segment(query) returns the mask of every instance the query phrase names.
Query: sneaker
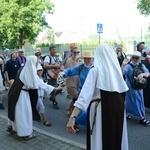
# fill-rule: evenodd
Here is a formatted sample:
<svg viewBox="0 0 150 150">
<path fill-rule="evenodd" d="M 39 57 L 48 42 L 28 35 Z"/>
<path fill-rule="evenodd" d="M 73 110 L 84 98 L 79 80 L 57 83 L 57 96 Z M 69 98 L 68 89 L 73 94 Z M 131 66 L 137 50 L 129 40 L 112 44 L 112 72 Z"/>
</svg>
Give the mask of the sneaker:
<svg viewBox="0 0 150 150">
<path fill-rule="evenodd" d="M 58 104 L 56 101 L 54 102 L 53 103 L 53 108 L 55 109 L 59 109 Z"/>
<path fill-rule="evenodd" d="M 1 102 L 0 107 L 0 109 L 5 109 L 5 108 Z"/>
<path fill-rule="evenodd" d="M 144 125 L 148 125 L 149 123 L 150 122 L 146 119 L 144 118 L 140 120 L 140 124 Z"/>
</svg>

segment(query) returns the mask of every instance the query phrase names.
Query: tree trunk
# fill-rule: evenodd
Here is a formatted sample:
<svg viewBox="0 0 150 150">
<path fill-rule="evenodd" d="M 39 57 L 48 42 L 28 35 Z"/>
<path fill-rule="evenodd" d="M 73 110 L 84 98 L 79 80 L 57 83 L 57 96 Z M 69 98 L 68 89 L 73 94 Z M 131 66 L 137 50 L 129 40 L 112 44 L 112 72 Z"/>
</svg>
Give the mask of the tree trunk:
<svg viewBox="0 0 150 150">
<path fill-rule="evenodd" d="M 24 39 L 23 34 L 23 30 L 21 29 L 19 29 L 19 40 L 18 47 L 21 48 L 22 48 L 23 42 L 23 37 Z"/>
</svg>

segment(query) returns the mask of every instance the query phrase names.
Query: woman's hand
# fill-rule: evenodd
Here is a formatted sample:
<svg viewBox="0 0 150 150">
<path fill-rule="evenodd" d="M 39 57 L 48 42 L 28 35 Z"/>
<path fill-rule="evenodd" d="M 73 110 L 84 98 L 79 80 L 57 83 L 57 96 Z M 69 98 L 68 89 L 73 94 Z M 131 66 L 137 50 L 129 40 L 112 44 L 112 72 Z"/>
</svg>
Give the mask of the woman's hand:
<svg viewBox="0 0 150 150">
<path fill-rule="evenodd" d="M 67 131 L 72 134 L 72 133 L 76 133 L 76 132 L 75 128 L 74 130 L 75 118 L 71 117 L 70 118 L 67 125 Z"/>
<path fill-rule="evenodd" d="M 142 73 L 138 75 L 137 79 L 140 80 L 143 78 L 143 74 L 145 73 Z"/>
<path fill-rule="evenodd" d="M 147 73 L 143 73 L 143 77 L 147 77 L 146 78 L 150 76 L 150 73 L 146 72 Z"/>
<path fill-rule="evenodd" d="M 130 60 L 127 58 L 125 58 L 122 64 L 122 66 L 124 66 L 129 63 Z"/>
<path fill-rule="evenodd" d="M 137 80 L 141 80 L 143 77 L 147 77 L 145 78 L 149 77 L 150 74 L 148 73 L 144 73 L 140 74 L 137 78 L 139 79 Z"/>
</svg>

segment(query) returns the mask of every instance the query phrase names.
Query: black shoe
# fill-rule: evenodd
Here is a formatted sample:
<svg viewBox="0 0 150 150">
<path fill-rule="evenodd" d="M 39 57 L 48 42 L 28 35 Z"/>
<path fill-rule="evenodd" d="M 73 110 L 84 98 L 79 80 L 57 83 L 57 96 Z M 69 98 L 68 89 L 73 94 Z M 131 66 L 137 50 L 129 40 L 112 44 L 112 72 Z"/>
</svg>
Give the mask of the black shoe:
<svg viewBox="0 0 150 150">
<path fill-rule="evenodd" d="M 67 98 L 70 99 L 71 99 L 70 95 L 67 95 Z"/>
<path fill-rule="evenodd" d="M 5 108 L 1 102 L 0 107 L 0 109 L 5 109 Z"/>
<path fill-rule="evenodd" d="M 131 119 L 131 116 L 127 115 L 126 116 L 127 119 Z"/>
<path fill-rule="evenodd" d="M 54 102 L 53 103 L 53 108 L 55 109 L 59 109 L 58 104 L 56 101 Z"/>
<path fill-rule="evenodd" d="M 148 125 L 149 123 L 150 122 L 146 119 L 144 118 L 140 120 L 140 124 L 144 125 Z"/>
</svg>

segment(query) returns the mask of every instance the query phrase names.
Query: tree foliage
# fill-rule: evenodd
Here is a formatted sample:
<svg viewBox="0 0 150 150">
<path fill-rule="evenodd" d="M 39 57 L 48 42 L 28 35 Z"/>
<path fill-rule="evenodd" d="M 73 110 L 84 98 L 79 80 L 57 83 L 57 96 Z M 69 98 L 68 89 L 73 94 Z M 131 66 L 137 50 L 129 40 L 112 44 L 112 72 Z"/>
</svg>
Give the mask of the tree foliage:
<svg viewBox="0 0 150 150">
<path fill-rule="evenodd" d="M 33 40 L 44 27 L 49 27 L 48 24 L 45 19 L 46 15 L 52 13 L 54 5 L 49 1 L 51 0 L 0 0 L 1 5 L 0 10 L 0 43 L 1 45 L 9 47 L 13 45 L 13 47 L 17 47 L 21 48 L 25 41 L 28 40 Z"/>
<path fill-rule="evenodd" d="M 137 5 L 138 10 L 139 8 L 140 14 L 142 14 L 146 16 L 150 15 L 150 0 L 138 0 Z"/>
</svg>

